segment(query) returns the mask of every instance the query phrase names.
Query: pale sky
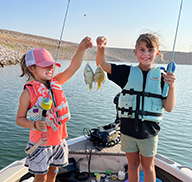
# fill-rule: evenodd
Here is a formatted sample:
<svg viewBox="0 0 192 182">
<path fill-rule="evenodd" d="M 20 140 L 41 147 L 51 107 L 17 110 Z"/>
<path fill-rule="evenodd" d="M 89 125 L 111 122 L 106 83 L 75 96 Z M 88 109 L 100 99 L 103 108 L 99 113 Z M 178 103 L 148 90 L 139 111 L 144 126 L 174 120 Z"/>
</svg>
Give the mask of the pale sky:
<svg viewBox="0 0 192 182">
<path fill-rule="evenodd" d="M 86 36 L 90 36 L 93 40 L 95 46 L 97 36 L 103 35 L 107 37 L 108 41 L 107 47 L 128 48 L 134 48 L 135 42 L 140 33 L 152 32 L 156 32 L 162 37 L 160 41 L 163 46 L 160 50 L 172 51 L 181 0 L 70 0 L 70 5 L 64 32 L 62 40 L 78 43 Z M 66 11 L 68 0 L 0 0 L 0 28 L 10 30 L 42 36 L 46 37 L 59 39 L 64 17 Z M 175 51 L 188 52 L 192 52 L 192 0 L 183 0 L 183 3 L 179 28 L 176 44 Z"/>
</svg>

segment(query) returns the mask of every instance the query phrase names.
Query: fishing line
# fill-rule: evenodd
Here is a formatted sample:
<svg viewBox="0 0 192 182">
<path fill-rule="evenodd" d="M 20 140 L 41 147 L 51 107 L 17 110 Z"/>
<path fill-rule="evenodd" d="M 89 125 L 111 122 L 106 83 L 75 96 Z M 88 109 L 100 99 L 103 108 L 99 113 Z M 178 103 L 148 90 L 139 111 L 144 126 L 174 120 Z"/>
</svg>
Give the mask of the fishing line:
<svg viewBox="0 0 192 182">
<path fill-rule="evenodd" d="M 104 35 L 106 35 L 108 33 L 115 27 L 124 19 L 133 11 L 138 7 L 144 2 L 144 0 L 142 1 L 138 4 L 136 5 L 138 6 L 136 6 L 122 18 L 108 30 Z"/>
<path fill-rule="evenodd" d="M 49 92 L 47 98 L 49 98 L 49 96 L 52 84 L 53 78 L 54 72 L 55 74 L 55 69 L 57 61 L 60 48 L 62 38 L 64 30 L 67 17 L 69 8 L 70 0 L 68 0 L 67 8 L 65 14 L 64 18 L 61 32 L 60 36 L 60 40 L 59 40 L 57 52 L 56 56 L 55 61 L 53 72 L 51 79 L 50 87 Z"/>
<path fill-rule="evenodd" d="M 139 3 L 130 11 L 122 18 L 116 23 L 108 30 L 103 34 L 106 35 L 107 34 L 115 27 L 124 19 L 133 11 L 139 7 L 144 1 L 145 0 L 141 1 L 139 2 L 141 3 Z M 91 52 L 93 51 L 88 49 L 88 50 L 86 51 Z M 84 17 L 87 17 L 85 15 L 84 13 Z"/>
</svg>

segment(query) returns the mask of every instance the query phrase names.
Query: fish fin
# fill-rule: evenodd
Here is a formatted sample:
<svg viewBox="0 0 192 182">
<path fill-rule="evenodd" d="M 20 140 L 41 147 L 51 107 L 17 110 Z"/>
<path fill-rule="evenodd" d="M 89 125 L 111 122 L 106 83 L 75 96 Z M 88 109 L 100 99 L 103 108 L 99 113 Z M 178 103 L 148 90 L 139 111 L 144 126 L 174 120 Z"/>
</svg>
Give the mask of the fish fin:
<svg viewBox="0 0 192 182">
<path fill-rule="evenodd" d="M 97 90 L 101 90 L 101 83 L 98 83 Z"/>
<path fill-rule="evenodd" d="M 89 83 L 89 90 L 92 91 L 93 90 L 92 86 L 92 82 L 90 85 Z"/>
</svg>

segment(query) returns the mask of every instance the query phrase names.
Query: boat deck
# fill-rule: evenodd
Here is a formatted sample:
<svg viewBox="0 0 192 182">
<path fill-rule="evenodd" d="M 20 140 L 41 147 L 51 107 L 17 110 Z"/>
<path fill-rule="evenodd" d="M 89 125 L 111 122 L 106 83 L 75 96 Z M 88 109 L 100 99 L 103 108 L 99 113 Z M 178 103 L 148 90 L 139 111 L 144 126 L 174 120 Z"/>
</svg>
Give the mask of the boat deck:
<svg viewBox="0 0 192 182">
<path fill-rule="evenodd" d="M 69 146 L 69 158 L 72 157 L 76 160 L 79 172 L 83 175 L 79 177 L 81 181 L 89 182 L 94 179 L 95 181 L 96 177 L 94 175 L 95 172 L 99 172 L 101 174 L 105 174 L 107 170 L 110 170 L 112 175 L 113 174 L 118 175 L 117 172 L 120 168 L 122 171 L 126 171 L 124 167 L 127 163 L 126 157 L 125 153 L 121 151 L 120 144 L 118 144 L 112 147 L 104 147 L 106 148 L 101 147 L 97 147 L 92 141 L 86 140 L 82 140 L 77 143 L 71 144 Z M 79 181 L 76 177 L 77 172 L 72 172 L 70 177 L 68 178 L 70 182 L 70 180 L 74 180 Z M 107 166 L 107 165 L 104 160 L 107 156 L 107 160 L 112 160 L 111 165 L 113 166 Z M 86 175 L 88 174 L 90 175 L 88 179 L 86 180 L 81 180 L 81 177 L 85 177 L 83 176 Z M 118 182 L 121 180 L 117 180 L 111 179 L 108 181 Z M 101 182 L 106 180 L 104 179 L 106 178 L 101 178 Z M 57 182 L 61 182 L 63 181 L 58 179 Z"/>
<path fill-rule="evenodd" d="M 121 145 L 119 144 L 117 144 L 111 147 L 100 147 L 96 146 L 93 142 L 87 139 L 88 140 L 82 140 L 77 143 L 73 143 L 69 145 L 69 154 L 76 154 L 78 153 L 85 154 L 91 150 L 92 150 L 92 153 L 94 154 L 101 155 L 99 154 L 114 155 L 121 155 L 125 156 L 125 152 L 122 152 L 121 149 Z"/>
<path fill-rule="evenodd" d="M 75 176 L 76 176 L 76 173 L 72 173 L 70 177 L 69 178 L 65 178 L 65 177 L 59 179 L 59 177 L 56 182 L 79 182 L 79 180 L 77 180 Z M 82 180 L 80 181 L 87 182 L 95 182 L 93 180 L 95 180 L 95 181 L 96 182 L 96 178 L 93 174 L 90 174 L 89 178 L 86 180 Z M 117 179 L 117 180 L 110 179 L 108 182 L 119 182 L 121 181 Z M 105 178 L 101 178 L 101 181 L 99 182 L 105 182 Z M 125 181 L 124 179 L 123 182 Z"/>
<path fill-rule="evenodd" d="M 92 142 L 88 140 L 84 137 L 80 137 L 67 141 L 69 148 L 69 165 L 66 166 L 59 169 L 59 171 L 56 182 L 76 182 L 80 181 L 89 182 L 95 179 L 94 173 L 98 172 L 101 174 L 105 174 L 107 170 L 111 170 L 111 174 L 116 174 L 120 171 L 127 171 L 128 164 L 127 159 L 125 153 L 121 151 L 120 143 L 112 147 L 103 148 L 99 148 L 95 146 Z M 156 176 L 164 182 L 173 182 L 192 181 L 192 170 L 188 167 L 183 166 L 169 159 L 157 154 L 155 160 Z M 25 158 L 21 160 L 14 162 L 2 170 L 0 174 L 0 181 L 5 182 L 27 182 L 33 182 L 33 178 L 24 165 Z M 116 180 L 110 178 L 109 182 L 119 182 L 120 180 L 116 179 Z M 100 181 L 101 182 L 106 181 L 102 177 Z M 123 182 L 128 178 L 127 174 L 124 179 Z M 89 178 L 85 178 L 87 174 L 89 174 Z M 77 178 L 78 173 L 82 174 Z M 142 168 L 139 169 L 142 170 Z"/>
</svg>

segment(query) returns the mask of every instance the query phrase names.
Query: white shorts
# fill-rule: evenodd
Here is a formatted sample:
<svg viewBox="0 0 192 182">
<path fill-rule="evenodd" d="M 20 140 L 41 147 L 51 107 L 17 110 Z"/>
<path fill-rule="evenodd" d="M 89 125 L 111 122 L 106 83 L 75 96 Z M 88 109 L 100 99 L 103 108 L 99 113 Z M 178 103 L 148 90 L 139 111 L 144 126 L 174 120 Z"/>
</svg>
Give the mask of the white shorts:
<svg viewBox="0 0 192 182">
<path fill-rule="evenodd" d="M 25 166 L 27 166 L 30 173 L 35 174 L 46 174 L 48 171 L 50 166 L 56 166 L 54 167 L 64 166 L 68 164 L 68 148 L 66 140 L 63 140 L 61 144 L 60 145 L 52 146 L 45 146 L 41 145 L 34 151 L 28 155 L 27 155 L 25 163 Z M 27 150 L 33 146 L 34 144 L 33 142 L 29 141 L 26 147 Z"/>
</svg>

